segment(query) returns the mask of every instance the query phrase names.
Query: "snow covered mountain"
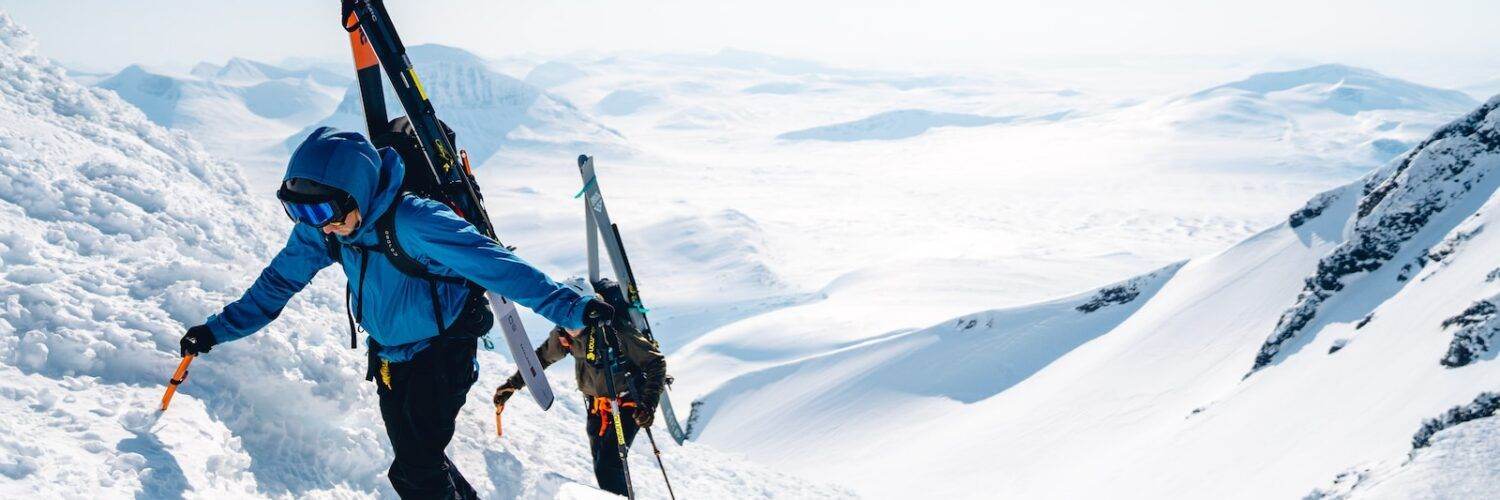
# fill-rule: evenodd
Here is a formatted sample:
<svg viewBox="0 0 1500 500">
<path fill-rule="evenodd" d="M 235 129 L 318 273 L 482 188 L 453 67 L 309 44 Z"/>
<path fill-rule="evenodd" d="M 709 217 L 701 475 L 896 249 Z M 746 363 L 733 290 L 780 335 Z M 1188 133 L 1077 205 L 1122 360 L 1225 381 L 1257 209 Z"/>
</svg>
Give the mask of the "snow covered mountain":
<svg viewBox="0 0 1500 500">
<path fill-rule="evenodd" d="M 115 92 L 128 102 L 139 108 L 155 123 L 187 132 L 217 156 L 235 161 L 246 167 L 254 182 L 261 182 L 263 177 L 276 177 L 286 158 L 279 142 L 285 137 L 332 111 L 336 103 L 336 91 L 320 82 L 314 75 L 289 71 L 236 58 L 227 66 L 211 72 L 202 64 L 193 73 L 201 78 L 178 77 L 152 72 L 138 65 L 132 65 L 95 85 Z"/>
<path fill-rule="evenodd" d="M 431 100 L 443 118 L 456 132 L 460 147 L 467 149 L 476 166 L 481 165 L 499 151 L 508 148 L 559 150 L 570 157 L 581 152 L 628 154 L 633 150 L 618 132 L 600 123 L 568 102 L 537 87 L 492 70 L 484 60 L 469 52 L 453 47 L 429 44 L 409 47 L 408 52 L 420 75 Z M 313 127 L 329 125 L 348 130 L 363 130 L 365 126 L 357 85 L 350 85 L 333 114 L 286 138 L 286 145 L 294 145 L 302 140 Z M 385 95 L 388 110 L 402 109 L 387 82 Z M 399 115 L 400 111 L 391 111 L 393 117 Z"/>
<path fill-rule="evenodd" d="M 672 357 L 679 380 L 699 381 L 678 391 L 698 408 L 692 424 L 696 440 L 812 477 L 839 477 L 863 494 L 880 497 L 1000 495 L 1021 498 L 1132 497 L 1284 498 L 1305 496 L 1402 498 L 1483 496 L 1500 486 L 1500 428 L 1493 391 L 1500 390 L 1496 304 L 1500 299 L 1499 236 L 1490 226 L 1500 223 L 1500 98 L 1441 128 L 1404 154 L 1352 184 L 1318 195 L 1284 221 L 1225 251 L 1087 293 L 1034 305 L 969 314 L 921 330 L 841 332 L 841 343 L 753 322 L 704 334 Z"/>
<path fill-rule="evenodd" d="M 304 290 L 266 332 L 220 347 L 199 359 L 168 413 L 158 414 L 154 408 L 176 359 L 177 340 L 186 326 L 200 322 L 214 308 L 237 296 L 284 240 L 287 221 L 261 197 L 252 195 L 236 166 L 212 158 L 183 132 L 164 129 L 114 92 L 78 85 L 59 67 L 34 53 L 35 41 L 0 12 L 0 412 L 0 495 L 7 498 L 78 497 L 100 498 L 249 497 L 314 498 L 394 497 L 383 475 L 390 457 L 371 384 L 363 382 L 364 354 L 344 346 L 342 282 L 329 271 Z M 579 398 L 561 398 L 548 414 L 526 403 L 513 405 L 504 439 L 494 438 L 487 390 L 474 390 L 449 451 L 486 498 L 596 498 L 582 433 L 583 405 Z M 700 497 L 844 497 L 847 492 L 771 472 L 694 443 L 681 448 L 665 441 L 663 455 L 678 492 Z M 637 490 L 649 497 L 666 496 L 645 460 L 650 451 L 636 449 Z M 513 367 L 498 354 L 481 353 L 484 377 L 476 387 L 494 387 Z M 566 377 L 558 377 L 559 394 L 575 393 Z"/>
<path fill-rule="evenodd" d="M 354 82 L 353 72 L 341 73 L 315 66 L 310 66 L 297 69 L 290 69 L 261 62 L 236 57 L 230 59 L 222 66 L 204 62 L 198 64 L 191 70 L 191 74 L 202 79 L 230 83 L 241 83 L 252 84 L 272 80 L 290 79 L 295 80 L 310 79 L 321 85 L 333 87 L 342 87 Z"/>
<path fill-rule="evenodd" d="M 1314 152 L 1334 150 L 1350 151 L 1384 162 L 1407 150 L 1434 128 L 1477 105 L 1476 101 L 1460 91 L 1433 88 L 1386 76 L 1370 70 L 1335 64 L 1328 64 L 1291 71 L 1255 74 L 1245 79 L 1217 86 L 1146 107 L 1154 121 L 1187 132 L 1201 135 L 1277 139 L 1293 143 Z"/>
<path fill-rule="evenodd" d="M 784 140 L 858 141 L 865 140 L 894 140 L 917 136 L 933 128 L 946 127 L 979 127 L 1012 122 L 1018 118 L 1013 116 L 990 116 L 961 113 L 938 112 L 916 109 L 884 112 L 854 121 L 804 129 L 781 134 L 776 138 Z"/>
</svg>

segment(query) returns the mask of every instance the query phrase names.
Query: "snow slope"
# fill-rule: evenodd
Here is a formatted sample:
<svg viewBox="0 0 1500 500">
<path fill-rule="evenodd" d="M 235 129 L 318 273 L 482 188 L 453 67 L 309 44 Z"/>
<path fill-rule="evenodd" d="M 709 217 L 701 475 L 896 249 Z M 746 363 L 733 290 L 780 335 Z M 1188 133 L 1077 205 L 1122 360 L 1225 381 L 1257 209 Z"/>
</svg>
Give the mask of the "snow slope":
<svg viewBox="0 0 1500 500">
<path fill-rule="evenodd" d="M 836 477 L 872 497 L 996 495 L 1023 498 L 1130 497 L 1285 498 L 1310 494 L 1357 470 L 1412 458 L 1352 494 L 1394 497 L 1493 490 L 1500 482 L 1493 466 L 1493 416 L 1438 431 L 1431 446 L 1412 452 L 1412 438 L 1429 418 L 1500 387 L 1500 364 L 1494 363 L 1493 309 L 1479 306 L 1500 294 L 1500 271 L 1493 260 L 1500 238 L 1490 227 L 1499 222 L 1500 100 L 1493 100 L 1434 133 L 1419 146 L 1354 183 L 1317 196 L 1286 221 L 1220 253 L 1141 278 L 1134 301 L 1086 315 L 1076 307 L 1084 296 L 956 318 L 924 330 L 845 334 L 861 340 L 833 348 L 777 351 L 768 357 L 735 348 L 761 345 L 766 336 L 815 338 L 811 333 L 746 327 L 706 334 L 673 356 L 680 380 L 711 380 L 679 391 L 701 403 L 694 427 L 696 439 L 811 477 Z M 1454 346 L 1469 350 L 1468 362 L 1455 367 Z M 727 366 L 734 376 L 713 373 Z"/>
<path fill-rule="evenodd" d="M 301 293 L 268 330 L 200 357 L 168 413 L 153 411 L 175 361 L 180 332 L 239 294 L 283 241 L 288 221 L 253 193 L 235 166 L 213 159 L 183 133 L 162 128 L 112 92 L 77 85 L 59 67 L 33 53 L 35 41 L 0 12 L 0 221 L 0 463 L 0 494 L 8 498 L 67 497 L 109 498 L 236 497 L 323 498 L 394 497 L 383 475 L 391 456 L 380 424 L 372 385 L 363 381 L 364 355 L 345 346 L 341 280 L 329 271 Z M 496 353 L 482 352 L 483 375 L 458 423 L 460 430 L 448 451 L 485 497 L 593 498 L 580 398 L 563 396 L 549 414 L 523 402 L 509 411 L 505 438 L 493 438 L 488 390 L 514 367 Z M 663 453 L 678 492 L 699 497 L 842 497 L 848 493 L 762 469 L 694 443 L 681 448 L 667 442 Z M 645 497 L 664 496 L 643 444 L 634 451 L 638 487 Z M 575 394 L 564 365 L 555 371 L 559 395 Z"/>
<path fill-rule="evenodd" d="M 427 44 L 408 47 L 408 53 L 434 106 L 457 135 L 460 147 L 465 148 L 476 166 L 481 165 L 503 149 L 556 151 L 565 158 L 575 156 L 580 151 L 626 154 L 632 150 L 621 134 L 597 121 L 570 103 L 539 88 L 493 70 L 487 62 L 471 53 L 454 47 Z M 313 127 L 328 125 L 348 130 L 364 130 L 365 124 L 357 85 L 350 85 L 333 113 L 284 139 L 289 147 L 299 143 Z M 389 83 L 385 82 L 387 110 L 401 110 Z M 393 118 L 401 113 L 391 112 Z"/>
</svg>

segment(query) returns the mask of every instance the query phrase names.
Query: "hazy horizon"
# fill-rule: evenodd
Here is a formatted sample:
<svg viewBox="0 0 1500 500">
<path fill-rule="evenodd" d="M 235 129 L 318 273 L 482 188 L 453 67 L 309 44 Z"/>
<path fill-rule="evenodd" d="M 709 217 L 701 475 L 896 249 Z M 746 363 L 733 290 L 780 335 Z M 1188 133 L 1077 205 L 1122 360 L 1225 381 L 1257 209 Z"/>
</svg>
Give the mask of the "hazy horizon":
<svg viewBox="0 0 1500 500">
<path fill-rule="evenodd" d="M 1500 77 L 1500 40 L 1489 34 L 1484 21 L 1500 15 L 1500 4 L 1450 0 L 1414 5 L 1401 1 L 1301 3 L 1279 0 L 1247 6 L 1183 6 L 1156 0 L 1128 6 L 1093 0 L 1070 0 L 1043 6 L 1014 7 L 955 1 L 920 4 L 896 0 L 807 4 L 776 0 L 750 5 L 671 1 L 644 8 L 638 3 L 594 0 L 558 5 L 542 2 L 483 2 L 475 0 L 439 0 L 422 4 L 393 0 L 387 3 L 408 44 L 437 43 L 460 47 L 490 58 L 521 57 L 543 60 L 575 53 L 710 53 L 729 48 L 850 66 L 899 70 L 992 71 L 1029 68 L 1198 68 L 1202 66 L 1255 66 L 1279 69 L 1322 63 L 1340 63 L 1365 67 L 1428 85 L 1458 87 L 1477 85 Z M 0 0 L 0 8 L 31 29 L 41 42 L 41 53 L 73 69 L 111 73 L 133 63 L 182 70 L 204 61 L 220 64 L 233 56 L 278 63 L 290 58 L 343 59 L 347 50 L 345 34 L 336 25 L 338 1 L 267 0 L 252 9 L 182 0 L 47 2 Z"/>
</svg>

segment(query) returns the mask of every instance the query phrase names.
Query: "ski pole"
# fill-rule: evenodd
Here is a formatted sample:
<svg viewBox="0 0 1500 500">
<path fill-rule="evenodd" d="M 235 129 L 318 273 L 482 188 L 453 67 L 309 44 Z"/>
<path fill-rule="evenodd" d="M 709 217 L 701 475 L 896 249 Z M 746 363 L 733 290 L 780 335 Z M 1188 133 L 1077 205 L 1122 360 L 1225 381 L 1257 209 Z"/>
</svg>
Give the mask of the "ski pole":
<svg viewBox="0 0 1500 500">
<path fill-rule="evenodd" d="M 661 453 L 655 441 L 650 428 L 646 426 L 645 430 L 662 474 L 671 499 L 675 500 L 675 496 L 662 460 Z"/>
<path fill-rule="evenodd" d="M 615 428 L 617 440 L 617 450 L 621 463 L 622 469 L 626 478 L 627 496 L 629 500 L 634 500 L 633 484 L 629 470 L 626 442 L 623 429 L 621 423 L 620 414 L 619 393 L 614 382 L 613 373 L 615 366 L 615 355 L 614 348 L 606 343 L 605 352 L 605 365 L 604 369 L 607 388 L 611 394 L 610 402 L 612 413 L 613 424 Z M 596 326 L 594 334 L 600 334 L 605 333 L 601 327 Z"/>
<path fill-rule="evenodd" d="M 178 386 L 184 382 L 188 373 L 188 368 L 195 357 L 195 355 L 190 354 L 183 357 L 169 382 L 161 403 L 159 411 L 163 412 L 166 411 L 172 398 L 177 390 Z"/>
<path fill-rule="evenodd" d="M 647 436 L 651 446 L 671 499 L 675 500 L 675 494 L 672 488 L 666 471 L 664 465 L 660 450 L 654 439 L 654 435 L 649 427 L 644 427 Z M 640 391 L 639 386 L 636 379 L 630 379 L 631 391 L 636 394 L 640 394 L 644 391 Z"/>
</svg>

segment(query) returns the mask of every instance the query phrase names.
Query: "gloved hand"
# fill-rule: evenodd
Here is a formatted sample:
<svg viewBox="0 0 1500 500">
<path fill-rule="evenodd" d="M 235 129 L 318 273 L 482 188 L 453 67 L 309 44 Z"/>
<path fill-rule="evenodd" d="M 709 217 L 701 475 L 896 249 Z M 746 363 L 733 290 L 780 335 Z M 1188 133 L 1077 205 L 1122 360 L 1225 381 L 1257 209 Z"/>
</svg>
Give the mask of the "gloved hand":
<svg viewBox="0 0 1500 500">
<path fill-rule="evenodd" d="M 596 296 L 587 303 L 584 310 L 583 321 L 586 327 L 605 327 L 610 325 L 614 319 L 616 314 L 615 308 Z"/>
<path fill-rule="evenodd" d="M 217 342 L 211 330 L 205 325 L 200 325 L 189 328 L 180 341 L 180 352 L 182 356 L 193 355 L 197 355 L 211 351 L 212 348 Z"/>
<path fill-rule="evenodd" d="M 654 422 L 654 417 L 657 409 L 652 405 L 638 404 L 634 411 L 633 418 L 638 427 L 643 428 L 650 427 Z"/>
<path fill-rule="evenodd" d="M 512 385 L 509 380 L 507 382 L 498 387 L 497 387 L 493 401 L 496 406 L 504 406 L 507 402 L 509 398 L 517 392 L 518 388 Z"/>
</svg>

